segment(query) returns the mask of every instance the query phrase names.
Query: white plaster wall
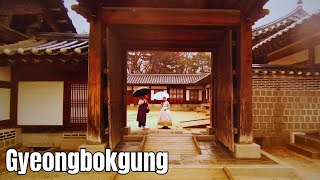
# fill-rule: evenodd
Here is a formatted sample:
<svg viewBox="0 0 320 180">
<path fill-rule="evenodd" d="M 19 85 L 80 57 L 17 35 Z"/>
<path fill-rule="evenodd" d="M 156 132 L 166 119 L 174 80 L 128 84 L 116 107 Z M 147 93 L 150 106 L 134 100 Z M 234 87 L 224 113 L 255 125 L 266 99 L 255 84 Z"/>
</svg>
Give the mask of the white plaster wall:
<svg viewBox="0 0 320 180">
<path fill-rule="evenodd" d="M 186 90 L 186 101 L 190 101 L 190 90 Z"/>
<path fill-rule="evenodd" d="M 18 85 L 18 125 L 63 125 L 63 102 L 64 82 L 19 82 Z"/>
<path fill-rule="evenodd" d="M 210 89 L 206 89 L 206 91 L 205 96 L 207 100 L 209 97 L 208 98 L 209 90 Z"/>
<path fill-rule="evenodd" d="M 10 89 L 6 88 L 0 88 L 0 121 L 7 120 L 11 119 L 10 118 Z"/>
<path fill-rule="evenodd" d="M 151 90 L 151 100 L 154 100 L 154 96 L 155 92 L 154 90 Z"/>
<path fill-rule="evenodd" d="M 198 90 L 198 101 L 202 101 L 202 90 Z"/>
<path fill-rule="evenodd" d="M 0 81 L 5 81 L 10 82 L 11 80 L 11 68 L 8 66 L 4 67 L 0 67 Z"/>
</svg>

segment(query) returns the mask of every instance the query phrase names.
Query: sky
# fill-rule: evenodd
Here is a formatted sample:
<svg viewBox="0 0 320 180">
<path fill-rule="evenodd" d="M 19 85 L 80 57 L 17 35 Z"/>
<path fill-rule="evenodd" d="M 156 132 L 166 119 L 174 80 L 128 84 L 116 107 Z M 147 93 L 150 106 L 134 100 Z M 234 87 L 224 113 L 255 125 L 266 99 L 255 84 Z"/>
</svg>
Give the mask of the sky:
<svg viewBox="0 0 320 180">
<path fill-rule="evenodd" d="M 265 9 L 269 9 L 270 11 L 269 15 L 259 20 L 253 27 L 257 27 L 266 24 L 279 18 L 289 13 L 297 7 L 297 4 L 298 0 L 269 0 L 269 1 L 264 7 Z M 77 31 L 77 33 L 83 34 L 84 33 L 88 33 L 89 31 L 89 23 L 81 16 L 71 9 L 71 5 L 73 4 L 77 4 L 76 0 L 64 0 L 64 3 L 68 10 L 68 14 L 72 21 Z M 304 10 L 310 14 L 314 14 L 315 13 L 320 12 L 320 0 L 303 0 L 304 4 L 303 5 Z"/>
</svg>

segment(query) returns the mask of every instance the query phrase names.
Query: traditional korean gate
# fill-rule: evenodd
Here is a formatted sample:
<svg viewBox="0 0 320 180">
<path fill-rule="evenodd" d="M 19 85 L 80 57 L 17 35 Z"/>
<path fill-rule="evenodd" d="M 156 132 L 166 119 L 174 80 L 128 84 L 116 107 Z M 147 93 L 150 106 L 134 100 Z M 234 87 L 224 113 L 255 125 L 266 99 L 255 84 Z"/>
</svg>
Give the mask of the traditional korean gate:
<svg viewBox="0 0 320 180">
<path fill-rule="evenodd" d="M 214 54 L 213 62 L 214 88 L 214 125 L 216 138 L 227 147 L 232 151 L 234 151 L 234 136 L 233 105 L 233 86 L 232 63 L 232 38 L 231 31 L 226 31 L 225 38 L 222 43 L 218 49 Z"/>
</svg>

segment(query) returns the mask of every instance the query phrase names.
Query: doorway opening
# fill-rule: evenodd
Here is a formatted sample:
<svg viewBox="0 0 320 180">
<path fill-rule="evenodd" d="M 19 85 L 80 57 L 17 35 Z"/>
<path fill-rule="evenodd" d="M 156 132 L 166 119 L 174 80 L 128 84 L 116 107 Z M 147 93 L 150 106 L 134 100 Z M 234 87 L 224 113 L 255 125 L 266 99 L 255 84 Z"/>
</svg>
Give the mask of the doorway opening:
<svg viewBox="0 0 320 180">
<path fill-rule="evenodd" d="M 146 97 L 150 111 L 147 115 L 146 122 L 146 130 L 154 130 L 163 127 L 158 124 L 158 120 L 162 106 L 161 104 L 162 100 L 158 99 L 155 95 L 160 92 L 165 92 L 169 94 L 168 100 L 172 117 L 172 124 L 169 128 L 173 130 L 179 130 L 195 128 L 204 128 L 209 125 L 211 121 L 210 116 L 211 80 L 211 52 L 184 52 L 162 51 L 127 51 L 127 86 L 126 94 L 127 116 L 126 122 L 128 127 L 132 130 L 139 130 L 137 119 L 138 107 L 138 102 L 141 97 L 133 97 L 132 93 L 137 89 L 141 87 L 146 87 L 150 89 L 150 93 Z"/>
</svg>

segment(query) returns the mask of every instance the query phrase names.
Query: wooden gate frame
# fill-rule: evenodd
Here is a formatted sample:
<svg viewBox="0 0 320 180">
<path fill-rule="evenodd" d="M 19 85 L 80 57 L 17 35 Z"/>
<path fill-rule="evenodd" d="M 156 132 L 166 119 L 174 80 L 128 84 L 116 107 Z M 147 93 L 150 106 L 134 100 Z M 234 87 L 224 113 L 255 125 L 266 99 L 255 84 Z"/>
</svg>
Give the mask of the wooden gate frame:
<svg viewBox="0 0 320 180">
<path fill-rule="evenodd" d="M 126 82 L 120 68 L 114 71 L 111 67 L 126 66 L 117 60 L 125 58 L 125 51 L 118 46 L 116 37 L 112 37 L 112 33 L 106 33 L 112 24 L 151 25 L 172 25 L 177 26 L 181 25 L 190 26 L 210 26 L 233 27 L 234 32 L 238 33 L 239 37 L 236 43 L 239 49 L 239 52 L 236 58 L 236 89 L 234 94 L 238 95 L 235 98 L 237 113 L 234 117 L 233 110 L 233 93 L 229 93 L 232 86 L 230 82 L 230 73 L 232 76 L 232 70 L 229 65 L 232 61 L 229 55 L 231 51 L 230 34 L 223 40 L 224 44 L 229 44 L 227 49 L 221 47 L 218 54 L 229 61 L 217 63 L 217 66 L 228 67 L 227 71 L 223 72 L 228 78 L 228 85 L 218 82 L 217 87 L 213 84 L 212 93 L 213 110 L 217 113 L 221 108 L 226 115 L 218 115 L 215 119 L 217 136 L 231 151 L 235 147 L 231 144 L 235 141 L 242 144 L 247 144 L 252 143 L 252 76 L 251 72 L 252 56 L 252 34 L 252 24 L 267 13 L 261 8 L 269 0 L 255 1 L 240 1 L 240 9 L 182 9 L 169 8 L 119 7 L 103 7 L 103 1 L 99 0 L 79 0 L 79 4 L 71 7 L 86 18 L 90 23 L 89 47 L 88 78 L 89 100 L 87 135 L 87 142 L 97 144 L 107 141 L 104 134 L 105 118 L 102 111 L 103 103 L 103 86 L 104 72 L 107 72 L 109 97 L 115 90 L 118 86 L 117 93 L 122 93 L 122 98 L 109 98 L 108 107 L 108 113 L 110 147 L 114 147 L 118 143 L 122 136 L 121 127 L 125 127 L 125 121 L 120 121 L 125 116 L 125 99 L 125 83 L 118 85 L 111 83 L 115 77 L 120 77 L 120 80 Z M 181 45 L 187 50 L 200 48 L 192 42 L 182 42 L 170 45 L 171 48 L 177 45 Z M 235 116 L 236 128 L 238 129 L 237 140 L 233 139 L 233 127 L 231 122 Z M 202 43 L 201 49 L 207 51 L 212 51 L 212 43 Z M 145 42 L 141 44 L 137 44 L 138 48 L 145 47 Z M 221 95 L 223 88 L 226 88 L 226 95 Z M 109 69 L 104 71 L 106 61 Z M 168 44 L 163 44 L 162 48 L 167 48 Z M 222 121 L 223 118 L 228 118 L 227 122 Z M 225 133 L 229 133 L 227 137 L 223 137 Z M 117 56 L 112 52 L 116 51 L 119 56 Z M 216 68 L 216 72 L 223 71 Z M 221 102 L 217 101 L 223 97 Z M 212 72 L 212 79 L 215 78 Z M 153 45 L 151 41 L 149 46 Z M 213 93 L 215 88 L 217 92 Z M 116 138 L 112 136 L 120 136 Z"/>
</svg>

